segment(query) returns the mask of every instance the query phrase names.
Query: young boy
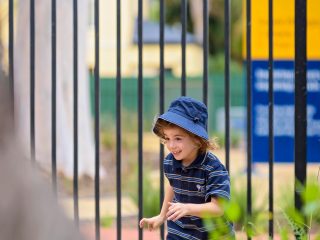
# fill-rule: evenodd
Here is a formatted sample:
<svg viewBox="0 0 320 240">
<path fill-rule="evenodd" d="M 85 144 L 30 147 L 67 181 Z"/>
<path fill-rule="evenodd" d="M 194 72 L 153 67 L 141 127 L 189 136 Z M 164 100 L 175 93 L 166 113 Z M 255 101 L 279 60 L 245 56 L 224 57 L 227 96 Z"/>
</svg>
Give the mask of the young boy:
<svg viewBox="0 0 320 240">
<path fill-rule="evenodd" d="M 222 223 L 215 225 L 215 228 L 209 230 L 221 232 L 219 228 L 223 228 L 223 235 L 218 239 L 232 239 L 234 235 L 232 224 L 223 218 L 223 209 L 218 198 L 230 199 L 230 183 L 228 173 L 217 157 L 208 151 L 216 148 L 215 142 L 210 140 L 207 133 L 207 109 L 204 104 L 194 99 L 187 97 L 179 97 L 171 103 L 169 109 L 156 120 L 153 131 L 161 140 L 165 145 L 170 153 L 164 160 L 164 171 L 165 175 L 169 181 L 170 185 L 166 187 L 164 200 L 160 214 L 151 218 L 143 218 L 140 222 L 140 227 L 146 226 L 151 231 L 157 228 L 167 220 L 167 240 L 178 240 L 183 239 L 202 240 L 208 239 L 208 229 L 205 228 L 201 218 L 205 215 L 211 216 L 222 219 Z"/>
</svg>

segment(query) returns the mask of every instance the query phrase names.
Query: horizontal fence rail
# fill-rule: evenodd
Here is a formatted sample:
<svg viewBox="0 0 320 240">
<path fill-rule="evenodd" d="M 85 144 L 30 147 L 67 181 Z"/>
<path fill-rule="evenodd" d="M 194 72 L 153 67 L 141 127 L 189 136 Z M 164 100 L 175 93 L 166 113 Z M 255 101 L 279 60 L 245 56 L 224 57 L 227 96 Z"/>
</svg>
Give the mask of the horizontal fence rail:
<svg viewBox="0 0 320 240">
<path fill-rule="evenodd" d="M 295 62 L 294 66 L 295 74 L 295 101 L 294 116 L 295 144 L 294 148 L 295 178 L 302 184 L 306 184 L 307 124 L 307 62 L 306 47 L 307 23 L 306 0 L 295 0 Z M 116 45 L 115 50 L 116 58 L 115 95 L 115 125 L 116 205 L 116 236 L 117 240 L 122 240 L 122 227 L 123 214 L 121 202 L 123 198 L 122 189 L 122 142 L 123 133 L 122 124 L 124 108 L 122 100 L 124 93 L 123 89 L 122 62 L 122 31 L 121 26 L 123 1 L 117 0 L 115 17 L 116 31 Z M 144 11 L 143 0 L 138 0 L 137 5 L 138 12 L 137 17 L 137 99 L 137 183 L 138 203 L 137 226 L 144 213 L 144 176 L 145 172 L 144 167 L 144 107 L 148 100 L 144 98 L 145 85 L 144 54 L 145 46 Z M 100 55 L 109 53 L 102 53 L 100 47 L 100 27 L 105 27 L 103 21 L 100 26 L 100 0 L 93 0 L 94 26 L 94 90 L 94 163 L 94 187 L 95 239 L 100 240 L 101 218 L 100 202 L 101 130 L 100 124 L 101 116 Z M 79 148 L 79 101 L 81 97 L 79 89 L 78 63 L 79 57 L 78 21 L 80 16 L 78 12 L 78 0 L 73 0 L 73 18 L 72 22 L 73 40 L 73 97 L 73 206 L 74 223 L 77 227 L 81 229 L 81 219 L 79 215 Z M 246 69 L 246 177 L 247 190 L 246 195 L 246 214 L 250 222 L 253 214 L 252 205 L 252 172 L 253 168 L 252 149 L 252 116 L 253 112 L 252 105 L 252 23 L 252 0 L 245 0 L 246 9 L 246 55 L 245 59 Z M 268 140 L 268 192 L 269 212 L 270 216 L 274 216 L 274 163 L 275 159 L 274 106 L 274 27 L 273 0 L 268 0 Z M 53 192 L 58 199 L 59 195 L 57 167 L 57 118 L 60 109 L 57 103 L 58 90 L 57 85 L 57 70 L 59 61 L 57 57 L 58 47 L 57 0 L 51 0 L 51 176 Z M 224 119 L 225 155 L 225 167 L 231 175 L 232 160 L 230 155 L 231 143 L 231 118 L 230 114 L 231 100 L 231 76 L 230 72 L 231 64 L 231 0 L 224 0 L 224 83 Z M 30 131 L 30 143 L 29 150 L 32 164 L 36 164 L 36 141 L 36 103 L 37 99 L 36 90 L 36 48 L 37 44 L 36 33 L 36 5 L 34 0 L 30 0 L 29 9 L 29 41 L 29 71 Z M 159 75 L 157 81 L 158 112 L 162 114 L 165 110 L 165 104 L 167 99 L 166 84 L 165 48 L 167 43 L 166 28 L 166 1 L 159 1 L 159 37 L 156 43 L 159 48 Z M 211 27 L 209 22 L 210 0 L 202 0 L 202 15 L 203 33 L 201 42 L 203 63 L 201 84 L 203 102 L 210 108 L 214 103 L 210 101 L 209 89 L 214 87 L 209 77 L 209 31 Z M 189 5 L 191 1 L 184 0 L 180 1 L 180 13 L 181 35 L 178 43 L 181 48 L 181 73 L 179 81 L 180 95 L 188 95 L 187 54 L 188 34 L 187 30 Z M 13 101 L 15 93 L 14 50 L 15 33 L 14 22 L 14 0 L 8 0 L 8 71 Z M 165 156 L 164 146 L 160 143 L 159 152 L 159 188 L 160 210 L 164 197 L 164 187 L 163 160 Z M 297 181 L 294 189 L 295 206 L 299 211 L 302 207 L 302 201 Z M 270 238 L 274 239 L 274 217 L 269 217 L 268 222 L 268 234 Z M 138 240 L 142 240 L 144 235 L 143 229 L 137 227 Z M 165 239 L 165 227 L 161 226 L 159 239 Z M 252 239 L 248 233 L 247 239 Z"/>
</svg>

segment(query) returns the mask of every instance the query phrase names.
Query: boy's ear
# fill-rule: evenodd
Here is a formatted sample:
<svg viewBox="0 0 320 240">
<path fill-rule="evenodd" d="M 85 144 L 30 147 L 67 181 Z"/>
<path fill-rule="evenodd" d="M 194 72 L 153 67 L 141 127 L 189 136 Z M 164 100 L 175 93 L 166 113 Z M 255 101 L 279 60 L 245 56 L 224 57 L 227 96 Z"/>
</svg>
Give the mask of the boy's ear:
<svg viewBox="0 0 320 240">
<path fill-rule="evenodd" d="M 201 143 L 199 139 L 195 138 L 194 141 L 196 147 L 199 148 L 201 147 Z"/>
</svg>

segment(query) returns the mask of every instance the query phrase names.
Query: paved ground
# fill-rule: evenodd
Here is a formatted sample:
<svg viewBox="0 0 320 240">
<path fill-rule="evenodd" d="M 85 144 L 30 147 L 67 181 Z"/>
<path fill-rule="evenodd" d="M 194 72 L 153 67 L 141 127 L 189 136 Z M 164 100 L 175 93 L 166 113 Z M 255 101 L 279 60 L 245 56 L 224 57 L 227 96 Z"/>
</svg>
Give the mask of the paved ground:
<svg viewBox="0 0 320 240">
<path fill-rule="evenodd" d="M 137 229 L 127 228 L 123 228 L 121 232 L 121 236 L 123 240 L 138 240 L 138 231 Z M 117 238 L 117 232 L 116 228 L 111 228 L 105 229 L 101 228 L 100 235 L 101 239 L 116 240 Z M 81 231 L 87 240 L 95 240 L 95 231 L 93 226 L 92 226 L 87 225 L 82 227 Z M 150 231 L 144 231 L 143 239 L 148 240 L 159 240 L 160 238 L 160 232 L 158 231 L 148 232 Z"/>
<path fill-rule="evenodd" d="M 138 240 L 138 231 L 137 229 L 127 228 L 123 228 L 121 232 L 121 236 L 123 240 Z M 100 234 L 100 238 L 102 239 L 115 240 L 117 239 L 117 235 L 116 228 L 109 228 L 107 229 L 101 229 Z M 95 230 L 93 226 L 87 225 L 83 225 L 81 229 L 81 231 L 85 237 L 86 240 L 95 240 Z M 151 232 L 147 231 L 144 231 L 143 239 L 148 240 L 160 240 L 160 232 L 158 231 Z M 236 239 L 239 240 L 246 240 L 247 238 L 246 234 L 241 232 L 237 232 L 239 233 L 236 233 Z M 252 238 L 254 240 L 267 240 L 269 236 L 263 235 L 265 236 L 260 236 Z M 279 240 L 282 239 L 278 236 L 274 236 L 274 240 Z M 290 238 L 290 240 L 292 239 L 293 240 L 295 238 Z M 311 237 L 310 239 L 316 239 Z"/>
<path fill-rule="evenodd" d="M 86 221 L 91 221 L 95 219 L 95 201 L 93 197 L 88 198 L 79 198 L 79 216 L 81 220 Z M 114 218 L 116 217 L 116 197 L 106 197 L 104 198 L 100 198 L 100 213 L 101 217 L 107 216 Z M 131 198 L 123 196 L 121 203 L 121 211 L 123 217 L 128 217 L 137 216 L 138 211 L 137 207 L 134 203 Z M 70 218 L 73 218 L 73 198 L 67 198 L 60 200 L 60 202 L 65 210 L 67 214 Z"/>
<path fill-rule="evenodd" d="M 138 240 L 138 231 L 134 229 L 126 228 L 121 230 L 121 236 L 123 240 Z M 100 238 L 102 239 L 115 240 L 117 239 L 117 235 L 116 230 L 115 228 L 111 228 L 107 229 L 101 229 L 100 234 Z M 95 233 L 94 228 L 88 226 L 84 226 L 81 231 L 83 234 L 86 240 L 95 240 Z M 160 240 L 160 235 L 159 231 L 149 232 L 148 231 L 144 231 L 143 239 L 146 240 Z M 247 240 L 247 237 L 245 233 L 241 232 L 237 232 L 236 235 L 236 239 L 239 240 Z M 253 237 L 252 240 L 268 240 L 268 236 L 267 235 L 263 235 L 261 236 Z M 281 240 L 280 236 L 276 235 L 275 235 L 273 239 L 276 240 Z M 316 238 L 313 234 L 309 239 L 312 240 L 316 240 Z M 291 237 L 287 240 L 293 240 L 296 238 L 292 237 Z"/>
</svg>

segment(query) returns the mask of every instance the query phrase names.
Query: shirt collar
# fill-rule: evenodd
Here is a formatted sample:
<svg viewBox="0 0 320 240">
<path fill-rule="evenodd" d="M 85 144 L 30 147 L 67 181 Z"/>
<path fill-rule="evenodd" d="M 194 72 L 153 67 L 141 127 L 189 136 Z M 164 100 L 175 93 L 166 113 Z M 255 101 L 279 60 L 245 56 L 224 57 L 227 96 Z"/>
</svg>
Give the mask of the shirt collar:
<svg viewBox="0 0 320 240">
<path fill-rule="evenodd" d="M 184 168 L 186 169 L 198 167 L 202 165 L 207 155 L 207 151 L 206 153 L 200 154 L 199 154 L 196 158 L 189 166 L 185 167 L 182 165 L 182 161 L 176 160 L 173 156 L 173 168 L 175 169 L 182 168 L 180 169 Z"/>
</svg>

